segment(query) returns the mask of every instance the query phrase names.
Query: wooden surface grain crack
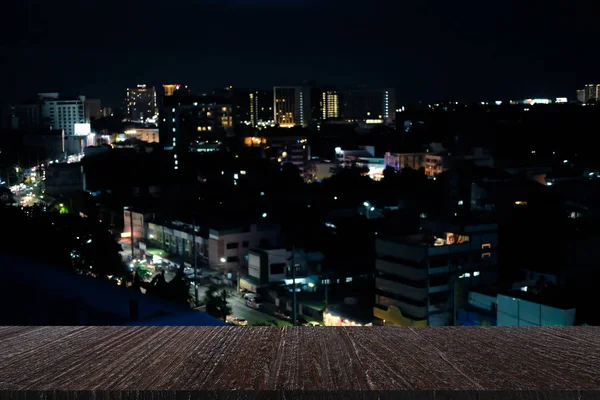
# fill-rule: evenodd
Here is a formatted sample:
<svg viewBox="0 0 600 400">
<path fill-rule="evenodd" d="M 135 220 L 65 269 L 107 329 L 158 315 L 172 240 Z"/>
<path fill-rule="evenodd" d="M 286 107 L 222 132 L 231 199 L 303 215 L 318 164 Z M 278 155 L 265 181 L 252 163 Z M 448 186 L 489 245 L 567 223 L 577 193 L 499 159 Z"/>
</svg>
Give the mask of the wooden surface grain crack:
<svg viewBox="0 0 600 400">
<path fill-rule="evenodd" d="M 362 392 L 379 391 L 425 392 L 432 396 L 443 391 L 478 393 L 501 391 L 537 392 L 545 390 L 568 391 L 577 395 L 600 389 L 600 328 L 590 327 L 566 328 L 491 328 L 455 327 L 441 328 L 425 327 L 403 328 L 382 327 L 346 328 L 311 327 L 287 328 L 264 327 L 0 327 L 0 394 L 15 391 L 50 391 L 109 393 L 173 391 L 187 399 L 187 393 L 257 390 L 276 393 L 337 390 Z"/>
</svg>

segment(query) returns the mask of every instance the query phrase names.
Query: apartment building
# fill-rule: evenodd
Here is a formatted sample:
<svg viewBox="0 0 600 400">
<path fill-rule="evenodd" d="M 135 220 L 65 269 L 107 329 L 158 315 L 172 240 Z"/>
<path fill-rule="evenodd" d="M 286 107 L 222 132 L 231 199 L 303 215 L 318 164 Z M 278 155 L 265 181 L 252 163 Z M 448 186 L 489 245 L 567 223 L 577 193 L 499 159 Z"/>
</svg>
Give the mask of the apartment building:
<svg viewBox="0 0 600 400">
<path fill-rule="evenodd" d="M 426 325 L 435 326 L 454 325 L 457 308 L 465 301 L 469 288 L 496 283 L 497 277 L 498 224 L 477 222 L 432 220 L 424 220 L 419 234 L 400 237 L 386 237 L 376 240 L 376 293 L 374 315 L 381 320 L 383 324 L 393 325 L 402 323 L 386 320 L 391 308 L 395 308 L 410 321 L 425 321 Z"/>
</svg>

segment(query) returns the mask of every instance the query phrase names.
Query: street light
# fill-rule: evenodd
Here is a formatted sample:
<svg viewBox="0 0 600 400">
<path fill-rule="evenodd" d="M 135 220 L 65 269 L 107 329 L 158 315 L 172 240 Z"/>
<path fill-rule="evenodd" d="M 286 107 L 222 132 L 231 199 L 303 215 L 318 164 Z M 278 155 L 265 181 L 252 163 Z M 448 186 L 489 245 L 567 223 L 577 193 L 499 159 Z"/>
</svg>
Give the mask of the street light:
<svg viewBox="0 0 600 400">
<path fill-rule="evenodd" d="M 267 213 L 263 213 L 262 216 L 264 218 L 268 217 L 267 216 Z"/>
</svg>

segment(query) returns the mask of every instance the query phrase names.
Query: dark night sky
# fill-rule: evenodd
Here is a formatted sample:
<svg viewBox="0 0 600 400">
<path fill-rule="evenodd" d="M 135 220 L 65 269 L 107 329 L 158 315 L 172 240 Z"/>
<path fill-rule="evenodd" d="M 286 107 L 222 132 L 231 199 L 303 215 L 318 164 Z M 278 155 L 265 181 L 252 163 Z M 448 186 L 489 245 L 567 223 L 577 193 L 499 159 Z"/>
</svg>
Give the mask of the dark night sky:
<svg viewBox="0 0 600 400">
<path fill-rule="evenodd" d="M 3 4 L 4 19 L 1 27 L 2 99 L 10 101 L 50 90 L 101 98 L 103 103 L 116 104 L 124 95 L 126 86 L 138 84 L 187 83 L 194 89 L 203 90 L 229 85 L 241 87 L 269 87 L 275 84 L 292 84 L 307 80 L 340 85 L 360 84 L 397 87 L 399 101 L 456 99 L 467 100 L 538 96 L 574 96 L 574 90 L 586 83 L 600 81 L 600 50 L 599 40 L 600 0 L 503 0 L 499 1 L 437 0 L 339 1 L 317 0 L 145 0 L 88 0 L 72 1 L 7 0 L 9 4 Z"/>
</svg>

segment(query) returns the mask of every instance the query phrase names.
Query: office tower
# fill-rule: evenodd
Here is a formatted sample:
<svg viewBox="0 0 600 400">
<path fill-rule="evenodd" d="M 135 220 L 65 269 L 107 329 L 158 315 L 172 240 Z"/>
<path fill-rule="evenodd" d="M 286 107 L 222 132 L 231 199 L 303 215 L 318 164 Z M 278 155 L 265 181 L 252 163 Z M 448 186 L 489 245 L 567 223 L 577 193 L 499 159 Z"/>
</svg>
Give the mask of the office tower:
<svg viewBox="0 0 600 400">
<path fill-rule="evenodd" d="M 251 126 L 256 127 L 258 126 L 258 111 L 259 107 L 258 102 L 259 97 L 258 92 L 253 92 L 249 94 L 250 114 L 250 118 Z"/>
<path fill-rule="evenodd" d="M 356 89 L 345 90 L 341 94 L 342 100 L 341 111 L 342 117 L 346 120 L 353 122 L 390 123 L 395 120 L 395 89 L 371 89 L 360 87 Z"/>
<path fill-rule="evenodd" d="M 294 86 L 286 87 L 277 85 L 274 89 L 274 100 L 273 104 L 274 112 L 274 120 L 277 125 L 288 128 L 296 126 L 307 127 L 311 119 L 311 109 L 310 92 L 306 87 L 298 86 Z"/>
<path fill-rule="evenodd" d="M 596 100 L 600 99 L 600 84 L 587 84 L 589 85 L 585 85 L 584 92 L 585 90 L 585 101 Z"/>
<path fill-rule="evenodd" d="M 339 110 L 339 96 L 336 90 L 326 90 L 321 93 L 321 118 L 324 120 L 330 119 L 339 118 L 340 115 Z"/>
<path fill-rule="evenodd" d="M 273 120 L 273 93 L 269 91 L 256 90 L 249 93 L 250 117 L 250 122 L 253 127 L 270 125 Z"/>
<path fill-rule="evenodd" d="M 127 113 L 130 120 L 138 122 L 143 122 L 149 119 L 155 119 L 157 115 L 157 105 L 156 92 L 154 86 L 148 86 L 145 84 L 139 84 L 136 88 L 127 88 Z"/>
<path fill-rule="evenodd" d="M 208 137 L 215 137 L 226 136 L 232 133 L 234 125 L 233 108 L 231 99 L 217 96 L 187 96 L 175 94 L 164 98 L 161 106 L 159 118 L 159 140 L 165 150 L 180 149 L 187 151 L 193 149 L 196 144 Z"/>
<path fill-rule="evenodd" d="M 587 102 L 586 101 L 586 93 L 584 89 L 580 89 L 582 90 L 577 90 L 577 100 L 583 103 Z"/>
</svg>

